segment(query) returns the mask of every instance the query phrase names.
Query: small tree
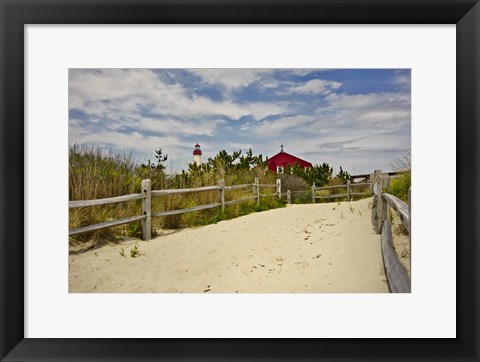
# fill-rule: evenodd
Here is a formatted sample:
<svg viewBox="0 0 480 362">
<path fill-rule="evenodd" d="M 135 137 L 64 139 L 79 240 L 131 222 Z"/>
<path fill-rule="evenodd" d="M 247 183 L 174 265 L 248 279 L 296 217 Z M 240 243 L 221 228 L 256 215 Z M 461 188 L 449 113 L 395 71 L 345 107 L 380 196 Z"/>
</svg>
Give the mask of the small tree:
<svg viewBox="0 0 480 362">
<path fill-rule="evenodd" d="M 340 167 L 340 171 L 336 176 L 337 179 L 341 180 L 342 184 L 348 183 L 347 182 L 350 178 L 350 174 L 348 172 L 344 171 L 343 170 L 341 166 Z"/>
<path fill-rule="evenodd" d="M 163 155 L 162 150 L 162 148 L 157 149 L 159 150 L 155 150 L 155 157 L 157 161 L 157 163 L 156 165 L 152 165 L 152 168 L 154 168 L 159 171 L 162 171 L 166 169 L 166 167 L 163 163 L 167 161 L 168 157 L 168 155 Z"/>
<path fill-rule="evenodd" d="M 139 168 L 139 174 L 141 178 L 150 178 L 152 181 L 152 188 L 164 187 L 165 176 L 166 176 L 164 171 L 166 167 L 163 163 L 167 161 L 168 155 L 163 155 L 162 147 L 154 151 L 155 153 L 154 157 L 156 158 L 156 164 L 151 163 L 149 159 L 147 164 L 141 164 Z"/>
<path fill-rule="evenodd" d="M 331 179 L 333 173 L 333 169 L 329 164 L 324 162 L 323 164 L 319 165 L 315 165 L 312 169 L 308 174 L 308 180 L 311 185 L 314 181 L 317 186 L 321 187 L 327 185 Z"/>
<path fill-rule="evenodd" d="M 304 168 L 298 163 L 296 162 L 292 165 L 288 165 L 285 167 L 284 168 L 284 173 L 287 174 L 292 174 L 300 177 L 305 178 L 305 172 Z"/>
</svg>

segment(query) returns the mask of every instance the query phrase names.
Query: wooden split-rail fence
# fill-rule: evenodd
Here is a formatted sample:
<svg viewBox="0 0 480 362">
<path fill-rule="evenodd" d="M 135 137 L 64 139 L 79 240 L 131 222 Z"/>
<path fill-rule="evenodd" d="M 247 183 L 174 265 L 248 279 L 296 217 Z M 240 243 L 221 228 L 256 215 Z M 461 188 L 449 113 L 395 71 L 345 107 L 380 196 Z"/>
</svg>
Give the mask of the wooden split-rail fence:
<svg viewBox="0 0 480 362">
<path fill-rule="evenodd" d="M 274 196 L 281 197 L 281 180 L 277 179 L 275 184 L 260 184 L 256 177 L 254 183 L 241 185 L 225 186 L 224 180 L 219 180 L 218 185 L 196 188 L 151 190 L 151 179 L 142 180 L 141 185 L 142 192 L 140 193 L 100 199 L 91 200 L 69 201 L 69 208 L 74 208 L 94 206 L 124 202 L 134 200 L 142 199 L 142 214 L 124 218 L 112 220 L 92 225 L 71 229 L 69 231 L 69 236 L 98 230 L 139 221 L 142 221 L 142 239 L 147 240 L 151 239 L 151 223 L 152 217 L 160 217 L 198 211 L 217 207 L 221 207 L 224 211 L 225 206 L 254 199 L 260 204 L 260 198 L 266 196 Z M 199 192 L 213 191 L 218 190 L 219 194 L 218 202 L 182 209 L 164 211 L 152 212 L 152 197 Z M 253 195 L 240 199 L 225 201 L 225 192 L 227 191 L 244 189 L 252 187 Z M 272 188 L 276 187 L 276 192 L 263 194 L 259 193 L 261 188 Z"/>
<path fill-rule="evenodd" d="M 311 200 L 314 204 L 318 199 L 345 199 L 349 202 L 354 196 L 359 197 L 364 197 L 371 196 L 371 182 L 356 183 L 352 183 L 349 179 L 346 184 L 336 185 L 331 186 L 317 187 L 314 181 L 310 190 L 293 191 L 287 190 L 286 194 L 287 204 L 292 204 L 292 195 L 295 193 L 300 193 L 305 194 L 309 192 L 311 193 Z M 317 191 L 330 190 L 337 190 L 340 189 L 345 189 L 344 193 L 336 193 L 328 195 L 319 195 Z M 365 192 L 354 192 L 359 188 L 364 188 L 368 186 L 369 190 Z"/>
<path fill-rule="evenodd" d="M 69 236 L 140 221 L 142 222 L 142 239 L 147 240 L 151 238 L 151 221 L 152 217 L 159 217 L 193 212 L 213 208 L 220 207 L 224 210 L 225 206 L 254 199 L 260 204 L 260 198 L 266 196 L 276 196 L 280 198 L 286 196 L 288 204 L 291 204 L 291 195 L 294 191 L 287 190 L 287 192 L 282 194 L 282 189 L 281 180 L 277 179 L 275 184 L 260 184 L 257 177 L 253 183 L 239 185 L 225 186 L 224 180 L 219 180 L 218 185 L 195 188 L 151 190 L 151 181 L 147 179 L 141 182 L 141 193 L 120 196 L 93 200 L 83 200 L 69 201 L 69 208 L 75 208 L 104 205 L 118 203 L 135 200 L 142 200 L 142 214 L 108 221 L 92 225 L 71 229 L 69 231 Z M 215 191 L 216 189 L 219 193 L 219 197 L 217 202 L 209 204 L 201 205 L 189 208 L 163 211 L 152 211 L 152 197 L 199 192 Z M 369 192 L 365 193 L 351 192 L 355 187 L 368 186 L 372 184 L 368 183 L 351 183 L 348 181 L 346 185 L 339 185 L 323 187 L 316 187 L 314 182 L 311 188 L 312 198 L 312 203 L 319 199 L 345 198 L 349 201 L 352 196 L 370 196 Z M 235 200 L 225 201 L 225 192 L 233 190 L 247 189 L 252 187 L 253 195 L 247 197 Z M 318 195 L 317 191 L 334 189 L 345 188 L 346 193 L 327 195 Z M 272 193 L 260 193 L 260 188 L 276 188 L 276 191 Z"/>
<path fill-rule="evenodd" d="M 410 189 L 408 193 L 408 204 L 393 195 L 389 194 L 390 176 L 380 170 L 376 170 L 372 177 L 373 193 L 372 224 L 375 232 L 381 235 L 381 246 L 385 270 L 390 289 L 393 293 L 407 293 L 411 292 L 411 278 L 403 266 L 396 251 L 393 246 L 393 241 L 391 219 L 391 209 L 394 209 L 399 216 L 403 225 L 408 231 L 410 239 L 410 271 L 411 269 L 411 214 Z"/>
<path fill-rule="evenodd" d="M 370 182 L 364 183 L 352 183 L 348 179 L 346 185 L 339 185 L 320 187 L 316 187 L 315 183 L 313 183 L 312 188 L 312 201 L 314 202 L 318 199 L 344 198 L 347 198 L 347 201 L 350 201 L 351 197 L 356 196 L 364 197 L 365 196 L 369 196 L 371 192 L 353 192 L 358 187 L 371 186 Z M 326 190 L 330 190 L 332 189 L 345 189 L 345 193 L 326 195 L 317 195 L 317 191 Z"/>
</svg>

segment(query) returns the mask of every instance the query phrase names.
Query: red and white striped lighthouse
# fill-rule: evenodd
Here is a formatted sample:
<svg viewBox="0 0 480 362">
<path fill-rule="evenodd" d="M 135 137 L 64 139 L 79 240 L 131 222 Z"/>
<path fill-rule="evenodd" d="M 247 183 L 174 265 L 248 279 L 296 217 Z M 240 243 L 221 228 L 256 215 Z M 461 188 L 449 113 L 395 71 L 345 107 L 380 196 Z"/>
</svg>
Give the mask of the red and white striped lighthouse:
<svg viewBox="0 0 480 362">
<path fill-rule="evenodd" d="M 194 157 L 194 161 L 198 167 L 199 166 L 201 165 L 201 158 L 202 152 L 200 148 L 200 144 L 199 146 L 198 142 L 195 146 L 193 153 Z"/>
</svg>

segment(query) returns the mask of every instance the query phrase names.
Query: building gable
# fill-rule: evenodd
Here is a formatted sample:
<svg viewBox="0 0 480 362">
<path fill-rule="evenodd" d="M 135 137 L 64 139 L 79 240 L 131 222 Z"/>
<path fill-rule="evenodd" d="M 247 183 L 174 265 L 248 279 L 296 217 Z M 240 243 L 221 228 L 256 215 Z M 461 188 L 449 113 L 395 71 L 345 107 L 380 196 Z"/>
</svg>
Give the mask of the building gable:
<svg viewBox="0 0 480 362">
<path fill-rule="evenodd" d="M 282 168 L 295 165 L 297 163 L 303 168 L 311 168 L 313 167 L 311 163 L 285 152 L 280 152 L 268 159 L 268 165 L 271 171 L 277 172 L 277 166 Z"/>
</svg>

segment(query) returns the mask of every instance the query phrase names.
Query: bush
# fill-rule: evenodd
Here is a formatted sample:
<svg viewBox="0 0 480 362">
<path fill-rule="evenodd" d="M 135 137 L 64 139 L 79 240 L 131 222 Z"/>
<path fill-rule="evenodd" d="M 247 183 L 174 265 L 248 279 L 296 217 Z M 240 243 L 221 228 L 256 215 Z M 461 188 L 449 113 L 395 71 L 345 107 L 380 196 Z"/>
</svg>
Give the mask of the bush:
<svg viewBox="0 0 480 362">
<path fill-rule="evenodd" d="M 281 207 L 285 206 L 286 202 L 282 199 L 277 197 L 278 196 L 266 196 L 260 198 L 260 206 L 267 208 L 264 210 L 267 210 Z M 262 210 L 260 211 L 265 211 L 263 210 Z"/>
<path fill-rule="evenodd" d="M 391 179 L 390 184 L 390 193 L 403 201 L 408 203 L 408 191 L 411 186 L 411 173 L 409 170 L 408 172 L 402 173 L 399 177 Z"/>
<path fill-rule="evenodd" d="M 297 193 L 293 193 L 291 197 L 292 199 L 292 203 L 297 204 L 305 204 L 312 203 L 312 193 L 311 189 L 310 189 L 303 192 Z"/>
<path fill-rule="evenodd" d="M 287 190 L 294 191 L 299 191 L 308 190 L 311 186 L 302 178 L 296 175 L 290 174 L 278 174 L 278 178 L 282 181 L 281 182 L 282 193 L 286 193 Z"/>
</svg>

